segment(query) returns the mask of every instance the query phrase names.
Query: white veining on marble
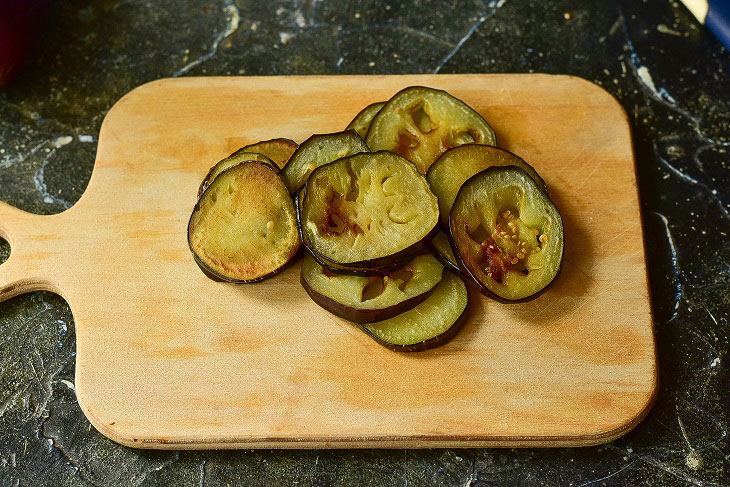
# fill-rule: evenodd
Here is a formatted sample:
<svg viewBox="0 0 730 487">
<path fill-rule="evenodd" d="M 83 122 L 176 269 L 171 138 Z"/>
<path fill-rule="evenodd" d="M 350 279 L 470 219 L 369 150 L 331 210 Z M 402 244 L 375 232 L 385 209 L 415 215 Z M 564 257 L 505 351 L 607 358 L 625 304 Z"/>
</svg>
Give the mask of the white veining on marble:
<svg viewBox="0 0 730 487">
<path fill-rule="evenodd" d="M 653 212 L 660 220 L 663 224 L 668 245 L 670 252 L 670 261 L 672 266 L 675 282 L 676 280 L 673 311 L 666 323 L 672 322 L 677 316 L 683 293 L 683 284 L 681 276 L 677 248 L 674 239 L 669 227 L 669 223 L 666 216 L 657 212 Z"/>
<path fill-rule="evenodd" d="M 464 36 L 460 39 L 456 45 L 439 63 L 433 71 L 433 74 L 438 74 L 439 72 L 444 66 L 461 48 L 464 44 L 485 21 L 487 20 L 488 16 L 480 16 L 477 20 L 470 28 Z"/>
<path fill-rule="evenodd" d="M 173 77 L 178 77 L 184 75 L 197 66 L 207 61 L 212 58 L 217 54 L 220 43 L 227 38 L 235 33 L 238 29 L 240 22 L 240 12 L 234 3 L 230 0 L 226 0 L 223 10 L 226 16 L 227 22 L 226 28 L 217 35 L 213 41 L 210 50 L 203 55 L 190 62 L 183 67 L 172 74 Z"/>
<path fill-rule="evenodd" d="M 45 170 L 51 159 L 60 147 L 66 144 L 62 144 L 57 147 L 54 147 L 43 159 L 40 166 L 34 174 L 34 181 L 36 189 L 41 195 L 44 203 L 50 204 L 54 204 L 62 206 L 66 209 L 70 208 L 72 204 L 64 199 L 50 193 L 45 182 Z"/>
</svg>

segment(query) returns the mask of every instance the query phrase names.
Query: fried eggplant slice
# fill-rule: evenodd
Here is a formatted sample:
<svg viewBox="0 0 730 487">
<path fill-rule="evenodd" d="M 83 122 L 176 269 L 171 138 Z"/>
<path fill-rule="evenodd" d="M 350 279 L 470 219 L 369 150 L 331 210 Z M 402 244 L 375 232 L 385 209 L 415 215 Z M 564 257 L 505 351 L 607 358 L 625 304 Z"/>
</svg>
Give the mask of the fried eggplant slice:
<svg viewBox="0 0 730 487">
<path fill-rule="evenodd" d="M 521 300 L 535 295 L 547 287 L 558 274 L 562 260 L 564 243 L 563 226 L 560 213 L 538 183 L 524 170 L 515 166 L 497 167 L 487 169 L 470 178 L 461 188 L 451 209 L 449 223 L 450 235 L 455 248 L 455 256 L 463 273 L 477 285 L 482 293 L 508 301 Z"/>
<path fill-rule="evenodd" d="M 438 231 L 431 240 L 430 245 L 434 254 L 443 265 L 454 271 L 459 272 L 459 267 L 455 257 L 447 234 L 442 231 Z"/>
<path fill-rule="evenodd" d="M 292 195 L 304 185 L 312 171 L 318 167 L 347 156 L 362 152 L 369 152 L 369 148 L 358 134 L 353 130 L 347 130 L 342 132 L 327 134 L 315 134 L 301 144 L 282 171 L 281 176 Z"/>
<path fill-rule="evenodd" d="M 220 174 L 226 170 L 242 162 L 251 160 L 260 162 L 269 165 L 276 172 L 278 172 L 278 168 L 270 158 L 260 153 L 239 150 L 215 164 L 209 171 L 201 183 L 198 190 L 198 199 L 214 179 Z"/>
<path fill-rule="evenodd" d="M 306 255 L 302 263 L 300 279 L 303 286 L 311 298 L 324 309 L 342 318 L 358 323 L 367 323 L 385 320 L 408 310 L 424 301 L 441 280 L 444 266 L 431 254 L 422 254 L 397 270 L 381 276 L 364 277 L 333 274 L 323 267 L 310 255 Z"/>
<path fill-rule="evenodd" d="M 300 229 L 303 243 L 316 259 L 328 268 L 341 271 L 386 273 L 408 262 L 430 237 L 438 221 L 438 201 L 431 191 L 426 180 L 411 162 L 396 154 L 385 151 L 374 153 L 362 153 L 336 160 L 313 171 L 306 184 L 299 214 Z"/>
<path fill-rule="evenodd" d="M 207 275 L 214 279 L 237 283 L 246 283 L 259 281 L 280 271 L 297 253 L 300 247 L 293 202 L 283 182 L 273 168 L 267 164 L 256 161 L 246 161 L 226 170 L 216 177 L 204 192 L 194 209 L 188 224 L 188 243 L 196 262 Z"/>
<path fill-rule="evenodd" d="M 469 301 L 467 288 L 463 280 L 453 272 L 444 272 L 443 278 L 426 300 L 412 309 L 387 320 L 367 324 L 359 325 L 361 329 L 381 344 L 390 349 L 404 352 L 421 351 L 443 345 L 455 336 L 468 315 Z"/>
<path fill-rule="evenodd" d="M 241 152 L 256 152 L 265 155 L 273 161 L 279 169 L 283 168 L 299 146 L 294 141 L 284 138 L 276 138 L 270 140 L 262 141 L 248 145 L 240 149 Z"/>
<path fill-rule="evenodd" d="M 367 106 L 359 112 L 346 128 L 348 130 L 355 130 L 361 138 L 365 138 L 366 136 L 372 121 L 375 116 L 386 103 L 387 102 L 377 102 Z"/>
<path fill-rule="evenodd" d="M 373 119 L 365 141 L 372 150 L 387 150 L 400 154 L 415 163 L 421 173 L 425 174 L 432 163 L 443 153 L 451 148 L 471 143 L 496 145 L 496 138 L 493 130 L 482 116 L 463 102 L 444 91 L 417 86 L 405 89 L 394 95 Z"/>
<path fill-rule="evenodd" d="M 531 166 L 518 156 L 508 151 L 493 146 L 474 144 L 468 144 L 448 150 L 432 164 L 427 173 L 427 178 L 432 190 L 439 200 L 442 224 L 447 225 L 451 207 L 462 184 L 472 176 L 492 166 L 516 166 L 525 170 L 547 194 L 547 189 L 545 183 L 532 166 Z"/>
</svg>

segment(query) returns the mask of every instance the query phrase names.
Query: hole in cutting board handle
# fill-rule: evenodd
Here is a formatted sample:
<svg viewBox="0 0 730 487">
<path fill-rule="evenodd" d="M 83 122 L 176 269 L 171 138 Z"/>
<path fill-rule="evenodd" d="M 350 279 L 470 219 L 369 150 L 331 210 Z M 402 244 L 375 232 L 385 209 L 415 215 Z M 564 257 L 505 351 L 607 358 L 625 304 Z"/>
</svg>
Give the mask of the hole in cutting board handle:
<svg viewBox="0 0 730 487">
<path fill-rule="evenodd" d="M 9 244 L 6 240 L 1 237 L 0 238 L 0 265 L 7 261 L 10 255 L 11 251 L 10 245 Z"/>
</svg>

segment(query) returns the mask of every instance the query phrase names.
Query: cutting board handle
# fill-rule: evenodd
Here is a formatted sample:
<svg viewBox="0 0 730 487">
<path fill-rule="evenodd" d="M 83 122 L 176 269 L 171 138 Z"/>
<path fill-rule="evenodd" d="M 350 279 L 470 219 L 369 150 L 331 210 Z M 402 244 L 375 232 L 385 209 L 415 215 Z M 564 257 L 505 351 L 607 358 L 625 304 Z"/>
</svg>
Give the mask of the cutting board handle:
<svg viewBox="0 0 730 487">
<path fill-rule="evenodd" d="M 32 266 L 27 264 L 30 248 L 26 248 L 27 240 L 25 230 L 31 230 L 43 224 L 43 219 L 48 217 L 32 214 L 21 210 L 0 201 L 0 237 L 9 243 L 11 250 L 9 259 L 0 265 L 0 302 L 24 293 L 39 290 L 56 290 L 50 281 L 38 275 L 42 264 L 41 261 Z"/>
</svg>

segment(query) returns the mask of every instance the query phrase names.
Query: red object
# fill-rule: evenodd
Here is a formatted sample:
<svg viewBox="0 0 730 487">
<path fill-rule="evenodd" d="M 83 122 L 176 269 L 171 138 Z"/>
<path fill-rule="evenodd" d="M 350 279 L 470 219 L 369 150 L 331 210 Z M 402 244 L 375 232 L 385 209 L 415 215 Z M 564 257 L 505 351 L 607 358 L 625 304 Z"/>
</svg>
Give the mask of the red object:
<svg viewBox="0 0 730 487">
<path fill-rule="evenodd" d="M 8 85 L 23 68 L 39 36 L 43 33 L 49 8 L 54 0 L 0 0 L 0 87 Z"/>
</svg>

